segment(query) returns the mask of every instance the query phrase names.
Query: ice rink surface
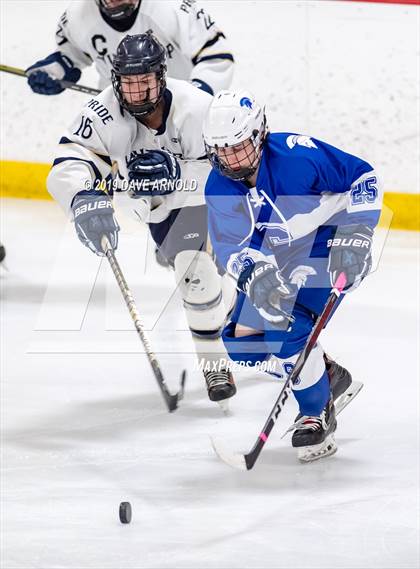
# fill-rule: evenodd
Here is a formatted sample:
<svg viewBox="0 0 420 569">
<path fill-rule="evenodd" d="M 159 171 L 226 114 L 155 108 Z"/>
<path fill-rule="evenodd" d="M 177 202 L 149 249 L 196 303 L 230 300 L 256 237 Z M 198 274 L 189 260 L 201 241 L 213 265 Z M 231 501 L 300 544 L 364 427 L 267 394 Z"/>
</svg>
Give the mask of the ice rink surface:
<svg viewBox="0 0 420 569">
<path fill-rule="evenodd" d="M 289 439 L 280 440 L 281 433 L 297 411 L 293 400 L 277 424 L 255 468 L 249 472 L 235 472 L 217 459 L 210 446 L 209 434 L 222 435 L 235 450 L 249 451 L 282 385 L 262 374 L 242 373 L 237 375 L 238 394 L 231 402 L 231 416 L 223 416 L 218 407 L 208 401 L 202 377 L 195 367 L 191 346 L 171 273 L 155 264 L 144 231 L 127 224 L 123 231 L 118 254 L 149 328 L 171 388 L 175 391 L 182 366 L 190 368 L 185 398 L 176 414 L 167 413 L 106 263 L 98 269 L 97 259 L 80 245 L 54 202 L 2 201 L 2 238 L 7 248 L 8 271 L 1 270 L 2 320 L 2 371 L 1 390 L 2 454 L 2 526 L 1 569 L 268 568 L 418 568 L 418 529 L 419 470 L 418 465 L 418 363 L 419 233 L 390 232 L 377 271 L 343 303 L 321 339 L 325 349 L 366 385 L 361 393 L 340 417 L 336 439 L 340 449 L 335 456 L 311 464 L 299 465 Z M 118 522 L 118 504 L 127 499 L 133 504 L 133 522 L 125 527 Z M 149 260 L 146 271 L 144 260 L 146 247 Z"/>
</svg>

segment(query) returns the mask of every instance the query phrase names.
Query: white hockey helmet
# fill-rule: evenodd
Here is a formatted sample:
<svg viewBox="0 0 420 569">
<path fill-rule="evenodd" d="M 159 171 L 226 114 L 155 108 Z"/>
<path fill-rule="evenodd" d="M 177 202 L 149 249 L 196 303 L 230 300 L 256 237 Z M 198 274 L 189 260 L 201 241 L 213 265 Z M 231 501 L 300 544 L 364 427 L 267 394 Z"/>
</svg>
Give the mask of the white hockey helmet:
<svg viewBox="0 0 420 569">
<path fill-rule="evenodd" d="M 229 178 L 236 180 L 243 180 L 253 175 L 257 169 L 260 161 L 262 147 L 267 131 L 266 119 L 264 109 L 258 103 L 253 95 L 249 91 L 241 90 L 239 91 L 221 91 L 215 95 L 205 118 L 203 128 L 203 136 L 207 155 L 213 167 Z M 223 157 L 228 147 L 232 154 L 235 154 L 235 147 L 243 149 L 243 143 L 250 140 L 249 148 L 250 152 L 235 163 L 235 159 L 227 161 Z"/>
</svg>

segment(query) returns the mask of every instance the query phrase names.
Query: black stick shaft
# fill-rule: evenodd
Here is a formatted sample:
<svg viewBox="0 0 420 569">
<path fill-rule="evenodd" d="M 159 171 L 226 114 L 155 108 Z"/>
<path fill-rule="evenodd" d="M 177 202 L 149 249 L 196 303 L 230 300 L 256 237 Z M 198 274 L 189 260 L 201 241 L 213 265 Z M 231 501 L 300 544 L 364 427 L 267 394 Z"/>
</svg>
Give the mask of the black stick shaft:
<svg viewBox="0 0 420 569">
<path fill-rule="evenodd" d="M 329 318 L 340 297 L 340 294 L 346 283 L 343 272 L 338 278 L 325 306 L 323 311 L 319 316 L 307 340 L 305 345 L 298 358 L 296 363 L 280 393 L 267 420 L 256 441 L 252 449 L 248 454 L 244 455 L 246 466 L 248 470 L 252 469 L 258 458 L 273 428 L 275 423 L 291 393 L 294 380 L 299 376 L 312 350 L 316 343 L 321 332 Z"/>
</svg>

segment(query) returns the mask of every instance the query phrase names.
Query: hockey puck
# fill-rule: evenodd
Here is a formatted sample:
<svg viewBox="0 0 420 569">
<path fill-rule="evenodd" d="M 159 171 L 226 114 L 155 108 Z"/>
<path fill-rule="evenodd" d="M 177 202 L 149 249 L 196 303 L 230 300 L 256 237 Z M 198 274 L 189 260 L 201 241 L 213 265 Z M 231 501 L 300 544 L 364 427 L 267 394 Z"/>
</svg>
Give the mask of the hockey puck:
<svg viewBox="0 0 420 569">
<path fill-rule="evenodd" d="M 120 522 L 124 524 L 128 524 L 131 522 L 132 516 L 132 508 L 130 503 L 128 502 L 121 502 L 119 508 L 119 516 Z"/>
</svg>

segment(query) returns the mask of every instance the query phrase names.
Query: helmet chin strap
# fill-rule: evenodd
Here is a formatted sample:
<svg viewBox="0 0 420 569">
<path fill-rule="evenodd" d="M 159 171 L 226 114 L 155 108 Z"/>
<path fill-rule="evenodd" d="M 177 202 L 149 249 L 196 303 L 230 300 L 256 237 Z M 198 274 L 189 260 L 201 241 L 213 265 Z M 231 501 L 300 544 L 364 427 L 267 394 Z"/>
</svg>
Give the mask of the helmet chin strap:
<svg viewBox="0 0 420 569">
<path fill-rule="evenodd" d="M 135 3 L 127 2 L 113 8 L 107 7 L 106 3 L 104 3 L 100 0 L 99 1 L 99 7 L 105 16 L 112 20 L 118 21 L 126 19 L 130 17 L 135 11 L 139 7 L 140 1 Z"/>
</svg>

